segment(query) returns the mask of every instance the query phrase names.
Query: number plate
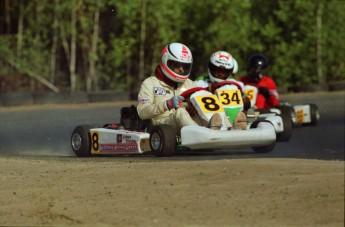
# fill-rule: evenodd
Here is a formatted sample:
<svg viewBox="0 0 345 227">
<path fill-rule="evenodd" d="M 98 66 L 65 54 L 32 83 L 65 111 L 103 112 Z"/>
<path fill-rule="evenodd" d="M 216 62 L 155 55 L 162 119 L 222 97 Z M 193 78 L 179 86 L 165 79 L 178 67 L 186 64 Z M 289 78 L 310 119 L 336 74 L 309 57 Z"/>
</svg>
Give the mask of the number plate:
<svg viewBox="0 0 345 227">
<path fill-rule="evenodd" d="M 224 107 L 241 107 L 243 106 L 243 102 L 241 92 L 238 90 L 220 90 L 216 92 L 219 99 L 223 106 Z"/>
<path fill-rule="evenodd" d="M 222 105 L 216 96 L 217 95 L 211 95 L 207 96 L 196 96 L 195 98 L 198 106 L 199 106 L 202 111 L 202 112 L 207 114 L 210 113 L 214 113 L 218 112 L 219 113 L 224 111 Z"/>
</svg>

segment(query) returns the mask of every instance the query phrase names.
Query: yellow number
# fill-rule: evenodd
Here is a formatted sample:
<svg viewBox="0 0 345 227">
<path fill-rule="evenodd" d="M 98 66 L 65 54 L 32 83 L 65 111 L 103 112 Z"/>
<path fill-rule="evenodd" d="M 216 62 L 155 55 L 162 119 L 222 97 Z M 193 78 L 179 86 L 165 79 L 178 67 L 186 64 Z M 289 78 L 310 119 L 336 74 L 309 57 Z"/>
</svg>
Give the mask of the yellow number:
<svg viewBox="0 0 345 227">
<path fill-rule="evenodd" d="M 304 111 L 302 110 L 297 110 L 296 113 L 296 118 L 297 122 L 302 123 L 304 122 Z"/>
<path fill-rule="evenodd" d="M 253 89 L 245 89 L 244 93 L 246 94 L 250 101 L 253 101 L 254 99 L 255 90 Z"/>
<path fill-rule="evenodd" d="M 93 132 L 91 136 L 91 140 L 92 150 L 96 152 L 99 151 L 99 132 Z"/>
<path fill-rule="evenodd" d="M 242 96 L 240 92 L 240 90 L 221 90 L 217 92 L 220 101 L 223 105 L 224 106 L 242 106 L 243 104 Z"/>
<path fill-rule="evenodd" d="M 197 101 L 198 104 L 201 108 L 204 113 L 221 112 L 223 112 L 223 108 L 221 103 L 219 101 L 215 95 L 210 95 L 212 96 L 197 96 L 195 97 Z"/>
</svg>

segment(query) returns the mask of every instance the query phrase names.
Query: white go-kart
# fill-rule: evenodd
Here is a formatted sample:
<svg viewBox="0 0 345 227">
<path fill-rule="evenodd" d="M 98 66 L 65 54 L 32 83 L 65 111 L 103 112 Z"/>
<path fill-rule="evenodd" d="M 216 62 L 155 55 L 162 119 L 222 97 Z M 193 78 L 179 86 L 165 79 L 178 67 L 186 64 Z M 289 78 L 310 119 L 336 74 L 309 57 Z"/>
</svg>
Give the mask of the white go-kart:
<svg viewBox="0 0 345 227">
<path fill-rule="evenodd" d="M 285 125 L 289 128 L 289 118 L 291 121 L 293 126 L 316 126 L 320 118 L 320 114 L 317 105 L 313 104 L 308 104 L 292 105 L 288 102 L 281 101 L 280 106 L 276 108 L 264 109 L 259 109 L 255 110 L 260 113 L 259 118 L 264 118 L 269 115 L 273 115 L 278 114 L 282 116 Z M 256 101 L 258 93 L 257 87 L 249 85 L 244 85 L 244 92 L 250 100 L 251 106 L 255 106 Z"/>
<path fill-rule="evenodd" d="M 178 148 L 182 147 L 191 150 L 197 150 L 204 149 L 208 150 L 223 149 L 251 148 L 258 153 L 264 153 L 272 151 L 274 149 L 276 142 L 284 141 L 291 136 L 291 130 L 284 130 L 284 125 L 281 116 L 277 115 L 270 115 L 264 118 L 260 118 L 255 114 L 247 114 L 247 119 L 239 118 L 239 113 L 243 111 L 243 102 L 241 92 L 232 85 L 225 85 L 216 90 L 215 95 L 202 88 L 196 88 L 188 90 L 182 94 L 187 102 L 187 108 L 191 113 L 196 114 L 208 123 L 214 113 L 218 113 L 222 116 L 223 126 L 218 130 L 214 130 L 204 126 L 200 126 L 192 125 L 183 127 L 180 132 L 176 132 L 175 128 L 169 125 L 153 125 L 148 121 L 144 121 L 139 118 L 135 106 L 121 108 L 121 116 L 120 123 L 116 124 L 108 124 L 103 127 L 95 127 L 88 125 L 77 126 L 72 133 L 71 140 L 72 149 L 77 156 L 109 155 L 122 154 L 140 154 L 151 152 L 157 156 L 172 156 Z"/>
</svg>

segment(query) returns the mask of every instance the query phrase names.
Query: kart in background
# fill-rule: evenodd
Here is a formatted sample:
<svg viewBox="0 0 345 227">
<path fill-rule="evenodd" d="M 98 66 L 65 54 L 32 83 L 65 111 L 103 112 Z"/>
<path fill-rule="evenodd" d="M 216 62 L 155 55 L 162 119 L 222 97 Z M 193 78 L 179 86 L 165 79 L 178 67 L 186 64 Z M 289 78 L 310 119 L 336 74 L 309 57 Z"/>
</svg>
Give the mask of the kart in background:
<svg viewBox="0 0 345 227">
<path fill-rule="evenodd" d="M 299 126 L 316 126 L 320 118 L 319 110 L 316 104 L 307 104 L 291 105 L 289 102 L 281 101 L 279 107 L 266 109 L 256 109 L 260 114 L 261 117 L 265 117 L 270 114 L 274 114 L 274 113 L 282 115 L 284 121 L 288 122 L 286 118 L 290 118 L 294 127 Z M 249 85 L 245 85 L 245 92 L 247 96 L 250 100 L 252 106 L 255 106 L 257 94 L 258 94 L 258 89 L 254 86 Z"/>
<path fill-rule="evenodd" d="M 119 154 L 143 154 L 151 151 L 155 156 L 169 156 L 173 155 L 178 147 L 183 147 L 191 150 L 198 149 L 205 149 L 209 150 L 222 149 L 251 148 L 258 153 L 265 153 L 273 150 L 276 143 L 282 141 L 291 135 L 291 131 L 284 130 L 284 126 L 282 118 L 278 115 L 270 115 L 264 118 L 259 118 L 255 115 L 248 116 L 248 121 L 245 128 L 241 128 L 241 120 L 238 118 L 239 112 L 243 111 L 242 93 L 238 90 L 229 90 L 225 87 L 218 89 L 215 94 L 208 92 L 201 88 L 195 88 L 186 91 L 181 95 L 185 97 L 187 105 L 192 112 L 208 122 L 214 113 L 218 113 L 222 116 L 223 126 L 218 130 L 214 130 L 203 126 L 191 125 L 183 127 L 178 133 L 175 128 L 169 125 L 152 125 L 149 120 L 144 121 L 140 119 L 135 106 L 121 108 L 121 121 L 117 124 L 108 124 L 102 127 L 98 127 L 87 125 L 81 125 L 76 127 L 73 132 L 71 138 L 72 149 L 76 155 L 81 157 L 85 156 Z M 236 125 L 241 129 L 234 129 Z"/>
</svg>

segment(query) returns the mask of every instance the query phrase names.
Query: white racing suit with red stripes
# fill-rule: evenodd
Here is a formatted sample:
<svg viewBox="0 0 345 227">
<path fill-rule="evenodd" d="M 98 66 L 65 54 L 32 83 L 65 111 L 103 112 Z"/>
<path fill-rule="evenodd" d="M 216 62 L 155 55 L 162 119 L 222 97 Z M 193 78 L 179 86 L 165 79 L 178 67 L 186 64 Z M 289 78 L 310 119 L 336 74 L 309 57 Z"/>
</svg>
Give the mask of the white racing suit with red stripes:
<svg viewBox="0 0 345 227">
<path fill-rule="evenodd" d="M 183 92 L 191 88 L 195 87 L 193 80 L 188 79 L 184 82 L 175 84 L 177 87 L 171 86 L 159 79 L 155 76 L 151 76 L 143 81 L 138 96 L 138 103 L 137 108 L 138 114 L 142 120 L 151 119 L 151 123 L 155 125 L 158 124 L 167 124 L 172 126 L 176 128 L 178 133 L 182 127 L 189 125 L 198 125 L 195 120 L 193 120 L 189 113 L 188 113 L 184 107 L 169 110 L 166 105 L 166 101 L 174 96 L 178 96 Z"/>
</svg>

